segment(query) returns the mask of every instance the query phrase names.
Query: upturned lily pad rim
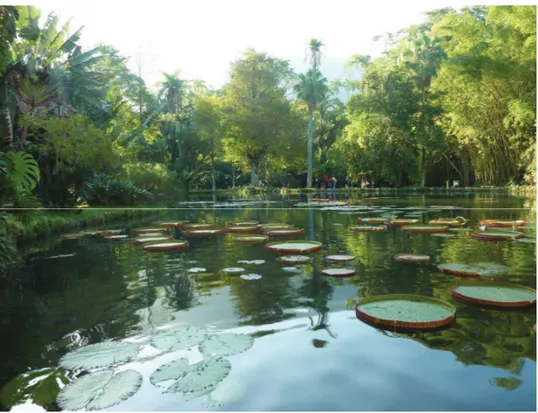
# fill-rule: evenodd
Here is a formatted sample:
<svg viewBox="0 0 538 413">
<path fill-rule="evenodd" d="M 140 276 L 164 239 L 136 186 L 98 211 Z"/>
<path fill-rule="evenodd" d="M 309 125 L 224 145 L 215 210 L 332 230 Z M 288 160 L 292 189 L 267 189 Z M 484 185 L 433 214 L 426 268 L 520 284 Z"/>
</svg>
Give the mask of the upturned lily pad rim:
<svg viewBox="0 0 538 413">
<path fill-rule="evenodd" d="M 380 217 L 366 218 L 362 217 L 358 217 L 357 220 L 357 222 L 368 224 L 370 223 L 375 224 L 381 224 L 386 221 L 386 218 Z"/>
<path fill-rule="evenodd" d="M 157 237 L 135 238 L 131 240 L 134 245 L 149 244 L 156 242 L 162 243 L 168 240 L 172 240 L 173 238 L 174 237 L 162 235 L 164 236 L 160 237 L 162 236 Z"/>
<path fill-rule="evenodd" d="M 231 240 L 237 243 L 241 243 L 250 244 L 267 242 L 270 238 L 266 235 L 249 235 L 251 236 L 247 236 L 235 237 Z"/>
<path fill-rule="evenodd" d="M 534 293 L 536 296 L 536 290 L 532 288 L 518 284 L 508 282 L 492 281 L 468 281 L 463 283 L 459 283 L 451 288 L 451 293 L 452 297 L 459 300 L 470 303 L 489 307 L 508 308 L 524 308 L 536 305 L 536 298 L 532 301 L 505 302 L 501 301 L 488 300 L 472 297 L 461 293 L 455 290 L 459 287 L 472 286 L 490 286 L 502 288 L 502 287 L 514 289 L 518 289 Z"/>
<path fill-rule="evenodd" d="M 206 228 L 208 229 L 203 228 L 205 229 L 194 229 L 185 231 L 185 236 L 190 237 L 210 237 L 227 233 L 228 229 L 226 228 L 214 229 Z"/>
<path fill-rule="evenodd" d="M 387 294 L 385 295 L 373 296 L 363 299 L 355 308 L 357 318 L 362 321 L 362 320 L 367 321 L 373 324 L 378 324 L 386 326 L 393 327 L 428 330 L 437 328 L 451 324 L 456 319 L 456 307 L 445 301 L 430 297 L 408 294 Z M 427 322 L 414 322 L 397 320 L 385 319 L 371 316 L 359 309 L 361 305 L 374 302 L 390 301 L 391 300 L 404 300 L 428 302 L 432 304 L 435 304 L 451 311 L 452 315 L 443 319 Z"/>
<path fill-rule="evenodd" d="M 161 227 L 172 228 L 181 227 L 186 225 L 190 222 L 187 220 L 183 220 L 179 221 L 171 221 L 159 222 L 155 222 L 152 224 Z"/>
<path fill-rule="evenodd" d="M 449 226 L 433 225 L 407 225 L 401 227 L 401 230 L 409 233 L 424 234 L 441 233 L 448 232 Z"/>
<path fill-rule="evenodd" d="M 238 225 L 240 226 L 228 226 L 227 225 L 226 230 L 231 233 L 251 233 L 258 232 L 259 228 L 256 225 L 250 226 L 243 225 L 245 226 Z"/>
<path fill-rule="evenodd" d="M 458 217 L 454 218 L 442 218 L 434 220 L 430 220 L 427 225 L 441 225 L 445 226 L 447 225 L 451 227 L 461 227 L 467 224 L 468 221 L 465 218 L 461 217 Z M 458 218 L 462 218 L 459 221 Z"/>
<path fill-rule="evenodd" d="M 265 245 L 265 249 L 269 251 L 276 252 L 282 254 L 295 254 L 299 255 L 302 254 L 306 254 L 316 252 L 322 249 L 323 245 L 321 242 L 305 240 L 298 240 L 296 241 L 279 241 L 271 242 Z M 296 248 L 285 248 L 286 243 L 287 245 L 300 244 L 308 244 L 312 246 L 310 247 L 300 249 Z M 284 247 L 276 247 L 280 245 L 280 246 L 284 245 Z"/>
<path fill-rule="evenodd" d="M 256 226 L 256 228 L 259 224 L 259 221 L 255 220 L 252 220 L 248 221 L 232 222 L 227 224 L 227 227 L 233 227 L 248 226 L 248 227 L 252 226 Z"/>
<path fill-rule="evenodd" d="M 189 247 L 189 243 L 186 241 L 173 241 L 171 242 L 164 242 L 154 243 L 147 245 L 143 247 L 145 251 L 152 252 L 160 252 L 175 251 L 184 250 Z"/>
<path fill-rule="evenodd" d="M 293 236 L 302 235 L 304 234 L 304 230 L 299 228 L 295 229 L 296 228 L 292 228 L 288 229 L 273 229 L 266 231 L 265 232 L 266 235 L 274 237 L 278 237 Z"/>
<path fill-rule="evenodd" d="M 512 240 L 522 238 L 526 237 L 523 233 L 515 232 L 508 232 L 504 233 L 500 231 L 498 232 L 491 231 L 477 232 L 471 232 L 471 237 L 475 239 L 485 240 L 490 241 L 495 241 Z"/>
<path fill-rule="evenodd" d="M 339 268 L 333 267 L 329 267 L 322 269 L 321 274 L 327 276 L 339 278 L 350 277 L 356 274 L 356 269 L 352 268 L 338 267 Z M 333 274 L 335 273 L 330 273 L 331 270 L 335 270 L 342 271 L 341 273 Z"/>
<path fill-rule="evenodd" d="M 481 226 L 485 225 L 485 226 L 494 228 L 496 227 L 500 228 L 505 227 L 512 227 L 515 221 L 517 227 L 527 225 L 527 221 L 523 220 L 514 220 L 492 219 L 485 219 L 480 221 Z"/>
<path fill-rule="evenodd" d="M 356 256 L 348 254 L 333 254 L 325 256 L 327 257 L 324 258 L 329 261 L 340 262 L 346 262 L 355 260 Z M 338 258 L 335 257 L 340 257 Z"/>
<path fill-rule="evenodd" d="M 401 262 L 411 262 L 416 263 L 429 262 L 431 259 L 431 257 L 425 254 L 407 253 L 399 253 L 395 255 L 394 254 L 394 259 Z M 406 257 L 410 257 L 411 258 L 406 258 Z"/>
</svg>

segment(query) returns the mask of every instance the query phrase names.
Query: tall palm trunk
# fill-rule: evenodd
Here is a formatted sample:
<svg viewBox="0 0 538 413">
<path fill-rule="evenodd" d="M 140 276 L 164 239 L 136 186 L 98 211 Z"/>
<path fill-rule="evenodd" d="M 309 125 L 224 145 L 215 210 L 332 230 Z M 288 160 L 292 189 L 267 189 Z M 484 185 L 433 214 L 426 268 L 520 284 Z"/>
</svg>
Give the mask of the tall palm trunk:
<svg viewBox="0 0 538 413">
<path fill-rule="evenodd" d="M 216 190 L 216 185 L 215 170 L 215 166 L 214 157 L 212 154 L 211 159 L 211 164 L 212 182 L 212 191 L 215 192 Z"/>
<path fill-rule="evenodd" d="M 258 182 L 258 176 L 257 172 L 258 168 L 258 163 L 257 161 L 253 161 L 252 163 L 251 174 L 251 184 L 252 186 L 256 186 Z"/>
<path fill-rule="evenodd" d="M 307 177 L 307 187 L 312 187 L 312 179 L 313 161 L 312 157 L 313 147 L 313 125 L 314 121 L 313 112 L 310 112 L 310 118 L 308 124 L 307 152 L 307 160 L 308 164 Z"/>
<path fill-rule="evenodd" d="M 426 179 L 426 152 L 424 146 L 423 146 L 421 150 L 421 157 L 420 155 L 421 161 L 421 187 L 425 187 Z M 426 133 L 426 118 L 424 114 L 425 107 L 426 101 L 426 93 L 425 88 L 426 87 L 422 86 L 422 113 L 424 128 L 424 133 Z"/>
<path fill-rule="evenodd" d="M 13 125 L 9 108 L 6 107 L 4 110 L 4 117 L 6 122 L 6 126 L 8 135 L 10 149 L 13 145 L 14 138 L 13 129 Z"/>
</svg>

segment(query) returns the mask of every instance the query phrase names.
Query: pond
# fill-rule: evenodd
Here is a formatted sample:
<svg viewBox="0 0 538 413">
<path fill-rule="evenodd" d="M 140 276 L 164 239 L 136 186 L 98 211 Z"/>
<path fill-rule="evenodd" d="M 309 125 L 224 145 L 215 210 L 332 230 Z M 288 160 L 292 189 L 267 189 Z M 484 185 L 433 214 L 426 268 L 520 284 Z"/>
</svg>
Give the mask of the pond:
<svg viewBox="0 0 538 413">
<path fill-rule="evenodd" d="M 263 233 L 229 233 L 205 237 L 186 237 L 184 228 L 173 229 L 171 237 L 189 241 L 188 249 L 168 252 L 148 252 L 128 238 L 106 239 L 91 234 L 77 239 L 50 238 L 33 245 L 23 265 L 0 280 L 0 335 L 4 338 L 0 374 L 0 399 L 5 410 L 29 400 L 51 411 L 65 407 L 114 411 L 243 410 L 536 410 L 536 310 L 512 311 L 479 308 L 453 299 L 450 290 L 464 278 L 439 271 L 437 264 L 495 263 L 509 268 L 508 272 L 480 277 L 536 288 L 535 199 L 483 194 L 454 197 L 413 196 L 352 198 L 350 208 L 303 196 L 199 197 L 148 218 L 115 225 L 111 228 L 153 228 L 153 222 L 188 220 L 192 223 L 216 223 L 219 228 L 242 221 L 294 225 L 305 233 L 285 238 L 270 238 L 268 242 L 302 240 L 320 241 L 322 249 L 307 255 L 311 260 L 291 264 L 277 260 L 280 254 L 267 250 L 265 244 L 234 243 L 233 238 Z M 457 307 L 455 323 L 440 331 L 402 333 L 374 327 L 357 319 L 354 308 L 363 298 L 385 294 L 412 294 L 441 299 Z M 474 238 L 466 231 L 449 231 L 452 237 L 407 233 L 394 224 L 384 231 L 354 232 L 348 228 L 359 225 L 357 218 L 388 216 L 417 219 L 423 224 L 438 218 L 464 217 L 467 227 L 477 231 L 482 219 L 521 219 L 529 222 L 520 230 L 529 242 L 509 240 L 492 242 Z M 426 254 L 431 260 L 421 263 L 400 262 L 393 258 L 398 253 Z M 344 278 L 322 275 L 324 267 L 353 268 L 356 274 Z M 330 263 L 324 258 L 330 254 L 354 255 L 353 261 Z M 117 340 L 117 347 L 95 347 L 65 356 L 83 346 Z M 77 376 L 79 381 L 63 389 L 60 405 L 56 401 L 60 386 Z M 75 367 L 67 372 L 56 367 L 70 363 Z M 86 370 L 98 370 L 92 383 Z M 188 363 L 197 363 L 198 370 L 188 369 Z"/>
</svg>

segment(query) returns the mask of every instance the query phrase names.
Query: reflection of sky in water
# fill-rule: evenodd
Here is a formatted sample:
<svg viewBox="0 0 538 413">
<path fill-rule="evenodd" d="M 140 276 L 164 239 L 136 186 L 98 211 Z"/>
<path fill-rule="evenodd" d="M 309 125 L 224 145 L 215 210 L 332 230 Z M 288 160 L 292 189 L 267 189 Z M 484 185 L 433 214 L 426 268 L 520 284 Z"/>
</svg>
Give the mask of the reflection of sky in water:
<svg viewBox="0 0 538 413">
<path fill-rule="evenodd" d="M 126 227 L 146 227 L 156 220 L 224 223 L 253 220 L 292 224 L 305 230 L 305 235 L 295 239 L 310 239 L 324 243 L 322 252 L 310 255 L 314 260 L 305 264 L 288 264 L 276 261 L 277 255 L 260 245 L 238 245 L 230 240 L 236 234 L 207 239 L 189 239 L 190 247 L 186 252 L 147 254 L 127 240 L 108 241 L 93 237 L 59 242 L 51 238 L 47 251 L 30 256 L 26 265 L 0 282 L 1 319 L 0 336 L 14 338 L 5 343 L 4 367 L 0 373 L 0 385 L 24 371 L 56 365 L 60 356 L 77 346 L 128 337 L 145 337 L 160 326 L 193 325 L 214 329 L 285 328 L 303 323 L 301 328 L 257 338 L 253 349 L 229 358 L 232 363 L 231 378 L 247 386 L 246 396 L 224 409 L 255 410 L 477 410 L 507 410 L 535 409 L 535 336 L 531 326 L 537 322 L 534 314 L 486 311 L 454 303 L 448 291 L 459 279 L 440 272 L 434 264 L 446 262 L 468 263 L 493 262 L 510 267 L 510 272 L 500 279 L 536 287 L 536 245 L 506 242 L 493 243 L 471 239 L 467 232 L 450 239 L 405 234 L 397 227 L 382 233 L 358 233 L 347 230 L 362 214 L 343 214 L 338 211 L 307 211 L 292 206 L 288 209 L 270 209 L 288 204 L 255 204 L 264 210 L 251 210 L 247 205 L 235 210 L 174 211 L 132 223 Z M 445 332 L 394 339 L 358 321 L 351 310 L 362 297 L 389 293 L 419 294 L 444 299 L 458 308 L 456 325 Z M 180 395 L 163 395 L 146 381 L 135 396 L 112 410 L 189 410 L 201 408 L 196 401 L 185 403 Z M 455 204 L 470 207 L 528 207 L 521 198 L 480 198 L 428 199 L 425 204 Z M 473 228 L 484 218 L 524 218 L 534 221 L 535 211 L 479 209 L 454 211 L 470 220 Z M 402 211 L 425 200 L 421 198 L 362 199 L 370 206 L 397 204 Z M 329 265 L 356 268 L 357 276 L 339 279 L 320 276 L 321 269 Z M 311 322 L 320 322 L 313 308 L 331 312 L 328 322 L 336 340 L 325 330 L 305 331 Z M 432 263 L 416 264 L 396 262 L 393 255 L 404 252 L 429 254 Z M 261 274 L 261 280 L 245 280 L 222 272 L 225 267 L 244 267 L 246 273 Z M 358 258 L 354 262 L 328 264 L 322 257 L 329 254 L 353 254 Z M 166 356 L 134 367 L 147 375 L 165 361 Z M 436 217 L 451 217 L 451 212 L 430 211 L 422 218 L 423 222 Z M 260 265 L 237 262 L 245 260 L 265 260 Z M 189 273 L 188 268 L 205 267 L 205 272 Z M 284 271 L 283 267 L 297 267 L 298 272 Z M 42 259 L 65 254 L 64 258 Z"/>
</svg>

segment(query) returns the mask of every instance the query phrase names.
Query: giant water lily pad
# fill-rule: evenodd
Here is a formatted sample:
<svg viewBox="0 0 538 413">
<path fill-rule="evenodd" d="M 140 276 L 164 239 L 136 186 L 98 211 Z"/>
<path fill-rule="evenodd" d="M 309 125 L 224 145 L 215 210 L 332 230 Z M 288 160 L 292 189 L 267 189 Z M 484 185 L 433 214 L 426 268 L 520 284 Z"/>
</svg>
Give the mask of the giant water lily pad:
<svg viewBox="0 0 538 413">
<path fill-rule="evenodd" d="M 185 236 L 190 237 L 209 237 L 223 234 L 227 232 L 227 229 L 195 229 L 191 230 L 185 231 Z"/>
<path fill-rule="evenodd" d="M 179 327 L 174 329 L 161 331 L 151 337 L 151 345 L 161 350 L 168 351 L 173 351 L 186 349 L 198 345 L 207 336 L 207 331 L 204 329 L 196 327 L 186 326 L 188 327 Z"/>
<path fill-rule="evenodd" d="M 384 221 L 385 226 L 386 225 L 388 224 L 398 226 L 408 225 L 417 224 L 420 222 L 419 219 L 405 218 L 398 218 L 388 221 Z"/>
<path fill-rule="evenodd" d="M 228 232 L 233 233 L 247 233 L 258 232 L 259 228 L 256 226 L 231 226 L 227 227 Z"/>
<path fill-rule="evenodd" d="M 356 315 L 358 319 L 369 323 L 382 325 L 388 327 L 395 327 L 417 329 L 432 329 L 447 325 L 453 322 L 455 318 L 456 308 L 448 303 L 437 299 L 421 296 L 402 294 L 390 294 L 388 295 L 376 296 L 363 299 L 356 307 Z"/>
<path fill-rule="evenodd" d="M 326 260 L 331 261 L 340 262 L 344 262 L 351 261 L 355 259 L 355 256 L 353 255 L 337 254 L 333 255 L 329 255 L 325 257 Z"/>
<path fill-rule="evenodd" d="M 289 264 L 302 264 L 311 261 L 311 258 L 307 256 L 299 255 L 285 255 L 287 256 L 282 256 L 277 258 L 278 261 Z"/>
<path fill-rule="evenodd" d="M 82 233 L 66 233 L 68 234 L 64 234 L 60 235 L 59 239 L 78 239 L 82 238 L 86 236 L 86 234 Z"/>
<path fill-rule="evenodd" d="M 251 220 L 253 221 L 246 221 L 238 222 L 230 224 L 230 226 L 257 226 L 259 223 L 259 221 Z"/>
<path fill-rule="evenodd" d="M 247 280 L 257 280 L 262 278 L 263 277 L 259 274 L 252 273 L 250 274 L 243 274 L 239 277 L 242 279 Z"/>
<path fill-rule="evenodd" d="M 263 243 L 267 241 L 268 241 L 269 237 L 265 235 L 254 235 L 252 236 L 247 236 L 235 237 L 231 240 L 237 243 L 252 244 L 254 244 Z"/>
<path fill-rule="evenodd" d="M 174 241 L 170 242 L 154 243 L 143 246 L 144 250 L 150 252 L 160 252 L 177 251 L 181 251 L 186 249 L 189 247 L 189 243 L 185 241 Z"/>
<path fill-rule="evenodd" d="M 515 284 L 495 282 L 480 282 L 468 283 L 453 288 L 451 292 L 454 298 L 473 303 L 488 306 L 500 307 L 521 308 L 530 306 L 536 304 L 536 291 L 531 288 Z"/>
<path fill-rule="evenodd" d="M 190 230 L 201 229 L 207 229 L 215 227 L 218 224 L 212 223 L 192 223 L 194 224 L 189 224 L 185 226 L 185 228 Z"/>
<path fill-rule="evenodd" d="M 503 220 L 489 219 L 485 219 L 480 222 L 481 227 L 482 226 L 491 227 L 503 227 L 507 228 L 512 227 L 516 227 L 523 226 L 527 224 L 527 222 L 523 220 Z"/>
<path fill-rule="evenodd" d="M 465 218 L 461 217 L 457 217 L 455 218 L 440 218 L 433 220 L 431 220 L 427 223 L 430 225 L 439 225 L 453 227 L 460 227 L 466 224 L 467 220 Z"/>
<path fill-rule="evenodd" d="M 247 264 L 260 265 L 265 263 L 265 260 L 259 259 L 255 259 L 257 260 L 239 260 L 238 263 L 243 264 Z"/>
<path fill-rule="evenodd" d="M 158 228 L 141 228 L 131 229 L 130 232 L 131 234 L 136 235 L 148 233 L 161 233 L 163 230 L 163 228 L 156 227 Z"/>
<path fill-rule="evenodd" d="M 376 232 L 385 231 L 387 230 L 387 226 L 383 225 L 377 225 L 379 226 L 373 225 L 365 225 L 363 226 L 353 226 L 349 228 L 349 230 L 357 232 Z"/>
<path fill-rule="evenodd" d="M 173 238 L 169 236 L 157 236 L 155 237 L 139 237 L 132 239 L 132 243 L 137 245 L 149 243 L 165 241 L 170 240 Z"/>
<path fill-rule="evenodd" d="M 116 374 L 111 370 L 100 371 L 86 375 L 64 387 L 60 392 L 57 399 L 57 403 L 63 410 L 102 410 L 117 404 L 127 399 L 136 393 L 142 384 L 142 378 L 141 374 L 134 370 L 125 370 Z"/>
<path fill-rule="evenodd" d="M 348 277 L 352 276 L 356 274 L 356 270 L 352 268 L 325 268 L 320 272 L 324 275 L 334 277 Z"/>
<path fill-rule="evenodd" d="M 166 232 L 160 231 L 162 232 L 154 232 L 148 233 L 138 234 L 136 238 L 140 238 L 155 237 L 168 236 L 164 233 Z"/>
<path fill-rule="evenodd" d="M 448 231 L 448 226 L 434 225 L 410 225 L 401 227 L 402 231 L 410 233 L 416 234 L 425 233 L 423 234 L 443 233 Z"/>
<path fill-rule="evenodd" d="M 381 217 L 377 218 L 360 218 L 361 217 L 357 218 L 357 220 L 358 222 L 368 224 L 382 224 L 386 219 Z"/>
<path fill-rule="evenodd" d="M 240 273 L 245 271 L 245 269 L 244 268 L 236 267 L 227 267 L 222 270 L 223 272 L 232 274 L 235 273 Z"/>
<path fill-rule="evenodd" d="M 171 393 L 177 392 L 186 393 L 198 393 L 197 396 L 203 395 L 206 392 L 212 391 L 229 373 L 231 366 L 230 362 L 225 359 L 211 359 L 207 361 L 201 361 L 195 364 L 190 365 L 187 359 L 182 358 L 163 365 L 152 374 L 150 380 L 154 385 L 171 380 L 176 380 L 167 388 L 166 392 Z"/>
<path fill-rule="evenodd" d="M 479 263 L 471 264 L 445 263 L 437 265 L 437 266 L 441 271 L 450 274 L 455 275 L 472 277 L 481 276 L 498 276 L 506 274 L 510 271 L 509 267 L 493 263 Z"/>
<path fill-rule="evenodd" d="M 19 375 L 14 378 L 5 385 L 0 392 L 0 401 L 3 406 L 8 409 L 16 405 L 22 404 L 28 400 L 40 406 L 47 406 L 51 404 L 56 400 L 62 384 L 65 385 L 69 382 L 69 372 L 58 368 L 45 368 L 26 372 Z"/>
<path fill-rule="evenodd" d="M 79 348 L 64 355 L 59 362 L 60 367 L 69 370 L 75 370 L 82 369 L 86 370 L 113 365 L 119 363 L 123 363 L 128 361 L 135 357 L 139 351 L 139 345 L 134 343 L 117 341 L 106 341 L 101 343 L 93 344 Z"/>
<path fill-rule="evenodd" d="M 489 230 L 485 231 L 471 232 L 471 237 L 477 239 L 495 241 L 512 240 L 524 237 L 524 234 L 520 232 L 508 231 L 490 231 Z"/>
<path fill-rule="evenodd" d="M 112 235 L 103 237 L 104 239 L 111 240 L 121 240 L 129 238 L 129 236 L 124 234 L 125 235 Z"/>
<path fill-rule="evenodd" d="M 274 237 L 298 236 L 304 234 L 304 230 L 302 229 L 279 229 L 275 230 L 266 230 L 266 235 Z"/>
<path fill-rule="evenodd" d="M 266 249 L 270 251 L 281 253 L 306 254 L 318 251 L 322 248 L 322 244 L 320 242 L 312 241 L 290 241 L 286 242 L 274 242 L 266 244 Z"/>
<path fill-rule="evenodd" d="M 249 335 L 245 334 L 227 333 L 217 334 L 208 336 L 199 346 L 201 353 L 209 357 L 220 357 L 238 354 L 247 350 L 253 345 L 254 339 Z"/>
<path fill-rule="evenodd" d="M 159 222 L 154 223 L 154 225 L 161 227 L 170 228 L 174 228 L 181 227 L 189 223 L 189 221 L 183 220 L 181 221 Z"/>
<path fill-rule="evenodd" d="M 394 256 L 395 260 L 403 262 L 411 262 L 415 263 L 426 262 L 430 261 L 430 257 L 427 255 L 423 254 L 403 253 L 399 253 Z"/>
</svg>

